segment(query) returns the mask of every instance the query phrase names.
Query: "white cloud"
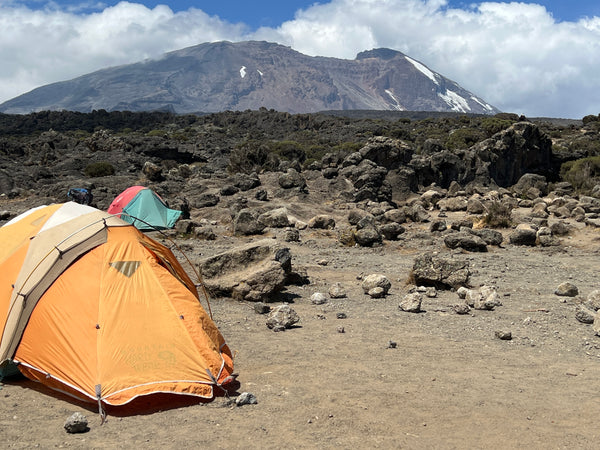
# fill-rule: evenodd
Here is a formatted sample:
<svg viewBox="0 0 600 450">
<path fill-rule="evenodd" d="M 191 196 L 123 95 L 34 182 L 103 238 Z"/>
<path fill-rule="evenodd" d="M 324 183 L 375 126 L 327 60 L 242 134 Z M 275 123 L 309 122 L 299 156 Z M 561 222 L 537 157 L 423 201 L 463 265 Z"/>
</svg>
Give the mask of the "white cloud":
<svg viewBox="0 0 600 450">
<path fill-rule="evenodd" d="M 359 51 L 373 47 L 387 47 L 397 49 L 422 62 L 432 69 L 452 79 L 501 109 L 533 116 L 576 117 L 599 112 L 600 80 L 597 76 L 600 63 L 600 19 L 596 18 L 577 22 L 556 22 L 543 6 L 533 4 L 488 2 L 474 5 L 464 10 L 448 8 L 446 1 L 394 0 L 382 1 L 360 0 L 334 0 L 328 4 L 315 6 L 297 14 L 295 20 L 282 24 L 277 30 L 270 30 L 272 38 L 285 43 L 304 53 L 351 58 Z"/>
<path fill-rule="evenodd" d="M 351 58 L 361 51 L 379 47 L 388 47 L 401 51 L 435 71 L 448 77 L 500 109 L 530 116 L 579 117 L 600 112 L 600 80 L 597 75 L 600 68 L 600 17 L 573 22 L 556 22 L 544 7 L 535 4 L 486 2 L 459 9 L 449 8 L 445 0 L 333 0 L 298 11 L 294 19 L 275 28 L 262 28 L 253 32 L 243 26 L 230 24 L 196 9 L 174 14 L 166 5 L 150 9 L 141 5 L 124 2 L 100 12 L 81 15 L 49 9 L 35 12 L 15 6 L 0 7 L 0 102 L 43 84 L 75 77 L 107 66 L 134 62 L 169 51 L 209 41 L 257 39 L 279 42 L 306 54 Z"/>
<path fill-rule="evenodd" d="M 245 33 L 247 29 L 240 25 L 233 25 L 210 16 L 197 8 L 175 14 L 170 8 L 161 5 L 151 9 L 139 4 L 123 2 L 102 11 L 83 15 L 51 9 L 33 11 L 24 7 L 0 5 L 0 103 L 41 85 L 73 78 L 105 67 L 135 62 L 158 56 L 166 52 L 209 41 L 246 39 Z"/>
</svg>

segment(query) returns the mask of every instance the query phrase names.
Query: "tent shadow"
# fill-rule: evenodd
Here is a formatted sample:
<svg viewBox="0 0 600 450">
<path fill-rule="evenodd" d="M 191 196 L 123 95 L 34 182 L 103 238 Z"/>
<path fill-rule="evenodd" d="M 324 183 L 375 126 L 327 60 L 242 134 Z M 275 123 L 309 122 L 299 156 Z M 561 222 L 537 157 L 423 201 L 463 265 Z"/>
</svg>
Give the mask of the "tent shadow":
<svg viewBox="0 0 600 450">
<path fill-rule="evenodd" d="M 210 399 L 202 399 L 197 397 L 167 393 L 155 393 L 137 398 L 125 405 L 117 406 L 106 406 L 106 413 L 110 416 L 119 417 L 123 417 L 135 415 L 148 415 L 163 411 L 193 406 L 199 405 L 210 404 L 216 401 L 222 404 L 224 399 L 228 399 L 239 395 L 238 389 L 242 385 L 236 380 L 227 385 L 227 388 L 223 387 L 222 388 L 214 387 L 214 397 Z M 225 401 L 225 406 L 231 402 Z"/>
<path fill-rule="evenodd" d="M 225 399 L 238 396 L 241 384 L 235 380 L 228 384 L 226 388 L 215 388 L 213 399 L 201 399 L 197 397 L 168 393 L 155 393 L 139 397 L 124 405 L 119 406 L 103 405 L 107 416 L 124 417 L 136 415 L 148 415 L 163 411 L 204 404 L 209 404 L 214 401 L 219 402 L 219 406 L 226 406 L 234 401 Z M 94 402 L 87 402 L 52 389 L 38 382 L 30 380 L 22 376 L 6 377 L 2 383 L 18 386 L 24 389 L 29 389 L 72 405 L 92 413 L 99 414 L 98 404 Z"/>
<path fill-rule="evenodd" d="M 31 380 L 21 375 L 17 375 L 15 376 L 8 377 L 3 380 L 3 384 L 9 384 L 13 386 L 18 386 L 23 389 L 31 390 L 45 396 L 51 397 L 63 402 L 68 403 L 91 412 L 98 412 L 98 408 L 97 404 L 81 400 L 61 392 L 52 389 L 36 381 Z"/>
</svg>

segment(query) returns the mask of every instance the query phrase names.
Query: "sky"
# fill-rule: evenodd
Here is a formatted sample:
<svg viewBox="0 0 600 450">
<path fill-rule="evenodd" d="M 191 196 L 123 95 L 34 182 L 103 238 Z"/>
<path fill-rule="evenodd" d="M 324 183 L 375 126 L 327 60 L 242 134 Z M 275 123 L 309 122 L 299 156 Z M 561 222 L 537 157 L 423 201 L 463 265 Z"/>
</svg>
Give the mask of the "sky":
<svg viewBox="0 0 600 450">
<path fill-rule="evenodd" d="M 533 117 L 581 118 L 587 114 L 600 114 L 600 0 L 527 1 L 373 0 L 326 0 L 315 1 L 287 0 L 249 1 L 133 0 L 127 1 L 77 0 L 0 0 L 0 103 L 48 83 L 67 80 L 104 68 L 159 57 L 164 53 L 206 42 L 260 40 L 280 43 L 308 55 L 352 59 L 361 51 L 384 47 L 400 51 L 460 85 L 501 110 Z"/>
</svg>

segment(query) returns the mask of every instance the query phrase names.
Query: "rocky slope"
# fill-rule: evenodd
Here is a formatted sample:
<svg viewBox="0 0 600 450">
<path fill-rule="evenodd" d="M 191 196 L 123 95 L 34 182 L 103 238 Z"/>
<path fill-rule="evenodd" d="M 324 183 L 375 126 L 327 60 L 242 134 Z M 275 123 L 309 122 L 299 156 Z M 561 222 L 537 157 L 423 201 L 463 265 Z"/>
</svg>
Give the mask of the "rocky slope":
<svg viewBox="0 0 600 450">
<path fill-rule="evenodd" d="M 95 110 L 148 111 L 163 110 L 181 113 L 257 109 L 261 107 L 294 113 L 303 113 L 327 110 L 399 110 L 452 111 L 489 114 L 498 113 L 497 109 L 452 81 L 431 70 L 421 63 L 399 52 L 388 49 L 378 49 L 359 53 L 354 60 L 307 56 L 284 46 L 272 43 L 251 41 L 206 43 L 165 54 L 162 58 L 102 70 L 67 81 L 46 85 L 1 104 L 0 112 L 21 114 L 44 110 L 66 110 L 88 112 Z"/>
</svg>

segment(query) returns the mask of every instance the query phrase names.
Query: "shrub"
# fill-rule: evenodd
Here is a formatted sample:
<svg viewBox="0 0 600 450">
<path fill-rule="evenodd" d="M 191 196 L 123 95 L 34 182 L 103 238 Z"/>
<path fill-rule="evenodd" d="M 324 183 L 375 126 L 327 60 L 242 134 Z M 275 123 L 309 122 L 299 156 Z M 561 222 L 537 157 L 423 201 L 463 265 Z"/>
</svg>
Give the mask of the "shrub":
<svg viewBox="0 0 600 450">
<path fill-rule="evenodd" d="M 516 122 L 520 120 L 521 118 L 518 114 L 512 113 L 499 113 L 494 116 L 494 117 L 502 120 L 508 120 L 512 122 Z"/>
<path fill-rule="evenodd" d="M 589 123 L 590 122 L 597 122 L 599 119 L 599 117 L 595 115 L 587 115 L 582 118 L 582 121 L 584 125 L 585 125 Z"/>
<path fill-rule="evenodd" d="M 487 136 L 489 137 L 495 134 L 508 128 L 512 125 L 512 121 L 495 117 L 491 117 L 489 118 L 485 118 L 481 121 L 481 125 L 482 129 L 486 132 Z"/>
<path fill-rule="evenodd" d="M 481 140 L 485 138 L 484 134 L 481 130 L 474 128 L 461 128 L 452 132 L 448 137 L 446 141 L 446 147 L 453 150 L 456 149 L 466 149 L 470 147 Z"/>
<path fill-rule="evenodd" d="M 481 219 L 482 223 L 487 226 L 493 228 L 507 228 L 512 226 L 511 209 L 509 206 L 498 201 L 493 202 L 484 206 L 486 210 Z"/>
<path fill-rule="evenodd" d="M 320 161 L 325 155 L 328 151 L 327 147 L 322 145 L 316 144 L 309 146 L 306 150 L 306 159 L 304 162 L 304 166 L 308 166 L 315 161 Z"/>
<path fill-rule="evenodd" d="M 166 137 L 166 132 L 163 130 L 158 129 L 154 129 L 147 132 L 146 135 L 152 137 Z"/>
<path fill-rule="evenodd" d="M 332 147 L 332 151 L 337 153 L 343 158 L 347 156 L 352 153 L 359 151 L 365 144 L 358 142 L 342 142 Z"/>
<path fill-rule="evenodd" d="M 412 136 L 410 131 L 404 128 L 394 128 L 389 131 L 389 136 L 393 138 L 405 140 L 410 141 L 414 140 L 414 137 Z"/>
<path fill-rule="evenodd" d="M 269 144 L 269 149 L 273 152 L 280 158 L 285 160 L 292 161 L 296 160 L 301 163 L 305 161 L 307 157 L 306 152 L 298 142 L 294 141 L 280 141 L 278 142 L 273 142 Z"/>
<path fill-rule="evenodd" d="M 259 172 L 263 170 L 275 170 L 279 164 L 279 159 L 275 154 L 270 152 L 266 144 L 260 141 L 250 140 L 241 144 L 231 151 L 227 168 L 230 173 L 246 173 Z"/>
<path fill-rule="evenodd" d="M 86 166 L 84 170 L 85 175 L 89 177 L 100 177 L 113 175 L 115 174 L 115 170 L 111 163 L 104 161 L 97 162 L 91 163 Z"/>
<path fill-rule="evenodd" d="M 584 191 L 592 189 L 597 183 L 600 176 L 600 156 L 593 156 L 576 160 L 566 162 L 561 165 L 560 174 L 561 178 L 565 181 L 568 181 L 577 191 Z"/>
</svg>

